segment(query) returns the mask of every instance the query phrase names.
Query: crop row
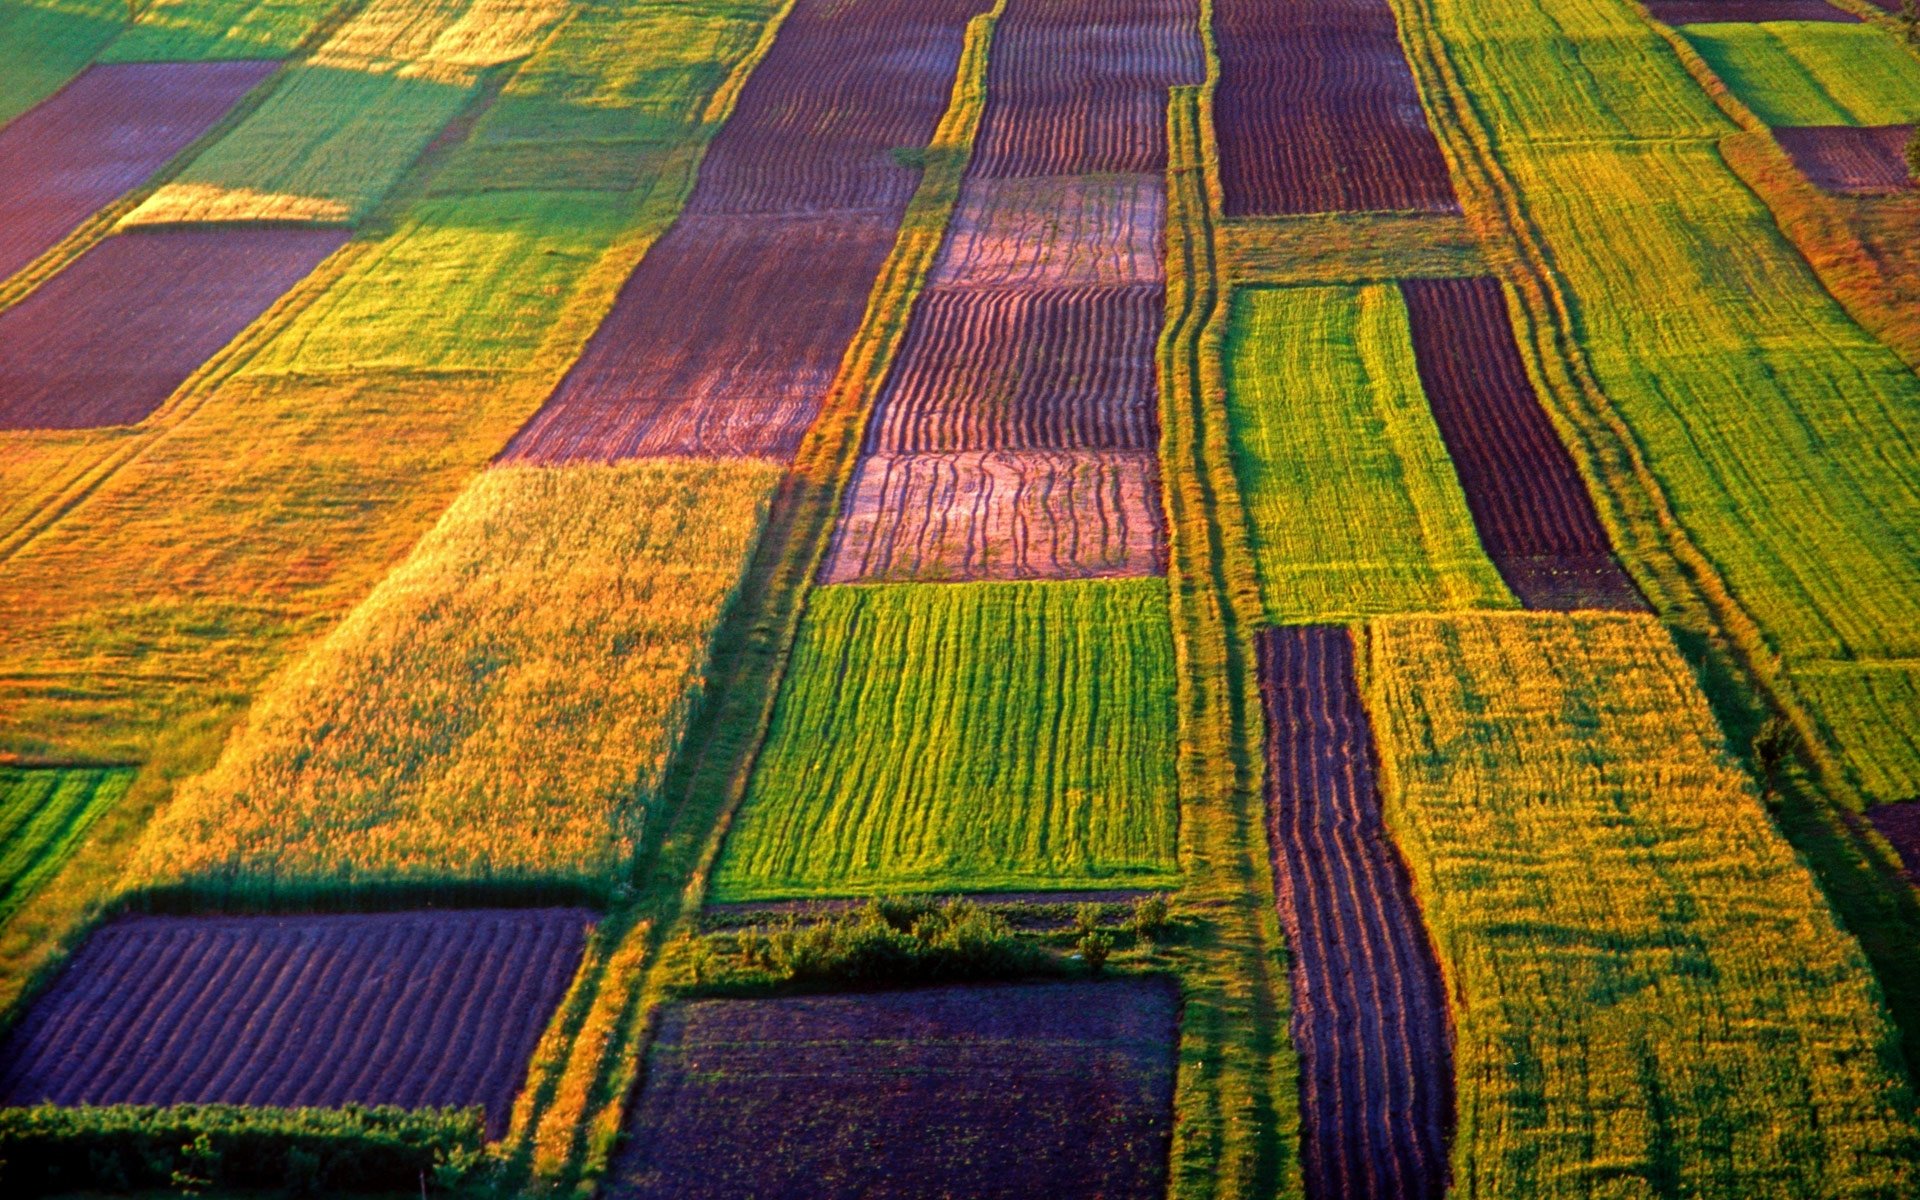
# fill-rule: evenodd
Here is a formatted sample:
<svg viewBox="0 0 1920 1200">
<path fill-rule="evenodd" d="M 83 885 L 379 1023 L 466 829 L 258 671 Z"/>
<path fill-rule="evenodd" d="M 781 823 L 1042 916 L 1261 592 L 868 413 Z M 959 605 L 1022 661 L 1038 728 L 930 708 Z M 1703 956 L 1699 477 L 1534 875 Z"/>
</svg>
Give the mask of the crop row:
<svg viewBox="0 0 1920 1200">
<path fill-rule="evenodd" d="M 0 922 L 17 910 L 34 888 L 61 865 L 97 816 L 114 804 L 126 791 L 136 771 L 132 768 L 67 767 L 21 767 L 0 765 Z"/>
</svg>

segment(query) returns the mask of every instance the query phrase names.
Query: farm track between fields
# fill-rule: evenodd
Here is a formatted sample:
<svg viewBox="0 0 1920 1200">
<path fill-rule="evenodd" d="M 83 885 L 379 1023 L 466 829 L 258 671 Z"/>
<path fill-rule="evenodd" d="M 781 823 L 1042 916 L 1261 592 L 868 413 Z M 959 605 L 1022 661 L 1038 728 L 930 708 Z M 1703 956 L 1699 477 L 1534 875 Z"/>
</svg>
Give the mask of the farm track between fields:
<svg viewBox="0 0 1920 1200">
<path fill-rule="evenodd" d="M 38 258 L 105 205 L 142 182 L 215 125 L 247 93 L 278 69 L 278 62 L 244 60 L 196 63 L 117 63 L 92 66 L 39 106 L 0 128 L 0 281 Z"/>
<path fill-rule="evenodd" d="M 1218 0 L 1213 12 L 1222 73 L 1213 103 L 1225 216 L 1234 217 L 1353 211 L 1459 211 L 1445 161 L 1427 120 L 1399 40 L 1395 17 L 1387 0 L 1326 0 L 1316 3 L 1271 3 L 1266 0 Z"/>
<path fill-rule="evenodd" d="M 1840 126 L 1782 127 L 1773 130 L 1774 137 L 1809 181 L 1824 191 L 1845 195 L 1881 195 L 1912 191 L 1916 186 L 1904 155 L 1915 130 L 1914 124 L 1864 127 Z"/>
<path fill-rule="evenodd" d="M 73 429 L 138 422 L 154 410 L 210 358 L 346 242 L 346 231 L 279 228 L 139 230 L 113 236 L 94 246 L 20 302 L 0 313 L 0 429 Z"/>
<path fill-rule="evenodd" d="M 59 978 L 10 1031 L 0 1059 L 0 1103 L 230 1103 L 276 1107 L 392 1104 L 404 1107 L 485 1106 L 490 1137 L 501 1136 L 534 1046 L 577 966 L 593 914 L 574 908 L 276 917 L 121 917 L 95 931 Z"/>
<path fill-rule="evenodd" d="M 1643 609 L 1646 603 L 1617 561 L 1579 472 L 1538 400 L 1515 343 L 1503 293 L 1494 277 L 1408 280 L 1401 285 L 1408 308 L 1419 375 L 1437 423 L 1447 443 L 1484 547 L 1510 588 L 1526 607 L 1549 609 L 1603 608 Z"/>
<path fill-rule="evenodd" d="M 1446 994 L 1403 861 L 1383 821 L 1372 728 L 1356 680 L 1352 637 L 1343 626 L 1289 626 L 1265 630 L 1258 639 L 1268 726 L 1268 823 L 1277 902 L 1287 935 L 1293 975 L 1292 1035 L 1301 1060 L 1302 1154 L 1308 1195 L 1325 1200 L 1436 1200 L 1446 1191 L 1453 1102 L 1451 1036 Z"/>
</svg>

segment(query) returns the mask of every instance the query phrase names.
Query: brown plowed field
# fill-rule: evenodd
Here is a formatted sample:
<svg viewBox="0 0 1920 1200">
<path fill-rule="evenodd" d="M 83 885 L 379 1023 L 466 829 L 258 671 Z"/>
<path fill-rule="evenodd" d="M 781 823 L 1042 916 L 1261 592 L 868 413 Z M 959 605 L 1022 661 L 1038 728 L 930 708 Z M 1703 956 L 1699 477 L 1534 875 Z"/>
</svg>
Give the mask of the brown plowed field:
<svg viewBox="0 0 1920 1200">
<path fill-rule="evenodd" d="M 1867 816 L 1878 831 L 1898 853 L 1908 878 L 1920 886 L 1920 800 L 1880 805 L 1868 809 Z"/>
<path fill-rule="evenodd" d="M 575 366 L 545 405 L 513 439 L 503 457 L 530 461 L 607 460 L 657 454 L 790 456 L 810 424 L 865 310 L 871 286 L 894 241 L 896 218 L 839 215 L 804 217 L 684 217 L 646 254 Z"/>
<path fill-rule="evenodd" d="M 1266 630 L 1259 637 L 1262 688 L 1268 720 L 1268 818 L 1277 903 L 1291 953 L 1293 990 L 1292 1035 L 1300 1060 L 1302 1166 L 1308 1195 L 1328 1200 L 1436 1200 L 1446 1191 L 1452 1106 L 1452 1051 L 1445 990 L 1401 856 L 1382 821 L 1372 730 L 1356 684 L 1351 637 L 1342 626 L 1300 626 Z"/>
<path fill-rule="evenodd" d="M 1896 193 L 1915 188 L 1904 153 L 1915 127 L 1907 124 L 1873 127 L 1824 126 L 1775 128 L 1773 132 L 1779 143 L 1810 182 L 1827 191 L 1844 194 L 1868 195 Z"/>
<path fill-rule="evenodd" d="M 948 105 L 968 20 L 991 6 L 984 0 L 800 0 L 741 92 L 736 109 L 708 149 L 688 213 L 792 213 L 856 210 L 903 211 L 919 179 L 918 173 L 893 158 L 894 149 L 926 146 Z"/>
<path fill-rule="evenodd" d="M 1164 282 L 1164 179 L 1149 174 L 1002 179 L 971 177 L 967 180 L 930 282 L 935 286 L 1001 287 L 1089 287 Z"/>
<path fill-rule="evenodd" d="M 1149 453 L 1077 453 L 1028 451 L 868 456 L 861 463 L 847 493 L 820 581 L 824 583 L 900 580 L 933 581 L 1085 578 L 1160 574 L 1165 567 L 1156 457 Z"/>
<path fill-rule="evenodd" d="M 275 1107 L 389 1104 L 412 1108 L 484 1105 L 491 1137 L 503 1134 L 537 1040 L 577 968 L 592 914 L 572 908 L 270 917 L 123 917 L 98 930 L 11 1032 L 0 1056 L 0 1104 L 228 1103 Z"/>
<path fill-rule="evenodd" d="M 138 422 L 160 405 L 176 387 L 348 239 L 346 231 L 281 228 L 182 229 L 134 231 L 111 237 L 91 249 L 0 316 L 0 429 L 79 428 Z"/>
<path fill-rule="evenodd" d="M 1126 979 L 1101 982 L 958 987 L 875 994 L 693 1002 L 664 1009 L 629 1123 L 631 1138 L 601 1192 L 612 1200 L 930 1200 L 947 1197 L 1071 1200 L 1158 1200 L 1166 1194 L 1179 997 L 1165 980 Z"/>
<path fill-rule="evenodd" d="M 0 279 L 11 275 L 52 247 L 100 208 L 146 179 L 216 123 L 239 99 L 278 68 L 276 62 L 234 61 L 197 63 L 129 63 L 91 66 L 55 95 L 0 130 Z"/>
<path fill-rule="evenodd" d="M 875 415 L 867 450 L 878 453 L 984 450 L 1153 450 L 1158 443 L 1155 349 L 1164 314 L 1164 289 L 1144 285 L 1121 288 L 973 290 L 928 289 L 916 305 L 907 335 Z"/>
<path fill-rule="evenodd" d="M 1647 0 L 1649 10 L 1656 19 L 1670 25 L 1723 22 L 1803 21 L 1857 22 L 1859 18 L 1821 0 Z"/>
<path fill-rule="evenodd" d="M 1539 403 L 1515 344 L 1504 297 L 1496 279 L 1483 277 L 1403 280 L 1420 378 L 1436 422 L 1447 445 L 1484 548 L 1523 605 L 1538 609 L 1645 608 L 1644 600 L 1616 560 L 1580 474 Z"/>
<path fill-rule="evenodd" d="M 1110 173 L 1157 173 L 1165 170 L 1167 88 L 1204 82 L 1205 67 L 1197 0 L 1014 0 L 996 30 L 988 81 L 988 100 L 970 171 L 977 176 L 994 177 Z"/>
<path fill-rule="evenodd" d="M 1226 215 L 1251 216 L 1354 211 L 1460 211 L 1447 168 L 1420 104 L 1388 0 L 1219 0 L 1214 9 L 1214 26 L 1222 67 L 1214 105 Z"/>
</svg>

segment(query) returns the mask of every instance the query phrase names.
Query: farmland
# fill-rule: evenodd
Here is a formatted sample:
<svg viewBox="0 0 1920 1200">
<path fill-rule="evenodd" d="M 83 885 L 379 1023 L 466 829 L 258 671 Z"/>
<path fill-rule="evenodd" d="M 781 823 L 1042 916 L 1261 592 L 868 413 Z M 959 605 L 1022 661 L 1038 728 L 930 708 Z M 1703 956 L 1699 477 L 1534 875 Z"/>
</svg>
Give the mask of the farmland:
<svg viewBox="0 0 1920 1200">
<path fill-rule="evenodd" d="M 1920 109 L 1920 49 L 1888 0 L 0 0 L 0 1157 L 16 1190 L 491 1197 L 1076 1196 L 1148 1200 L 1910 1196 L 1920 1184 L 1920 436 L 1920 196 L 1903 157 Z"/>
</svg>

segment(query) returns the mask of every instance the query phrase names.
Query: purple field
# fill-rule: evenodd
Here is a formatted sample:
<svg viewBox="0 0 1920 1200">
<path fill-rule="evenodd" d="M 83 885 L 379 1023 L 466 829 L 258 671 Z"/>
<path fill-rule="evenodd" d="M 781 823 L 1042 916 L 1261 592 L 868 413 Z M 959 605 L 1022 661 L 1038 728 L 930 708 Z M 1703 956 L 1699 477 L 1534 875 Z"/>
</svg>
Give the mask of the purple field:
<svg viewBox="0 0 1920 1200">
<path fill-rule="evenodd" d="M 1170 983 L 1117 979 L 1109 982 L 958 987 L 865 995 L 691 1002 L 666 1009 L 630 1124 L 631 1139 L 601 1193 L 616 1200 L 903 1198 L 1159 1198 L 1166 1187 L 1178 998 Z"/>
<path fill-rule="evenodd" d="M 484 1106 L 490 1138 L 502 1135 L 536 1043 L 579 963 L 593 914 L 575 908 L 270 917 L 123 917 L 96 931 L 0 1046 L 0 1105 L 228 1103 L 280 1107 L 385 1104 L 411 1108 Z"/>
</svg>

